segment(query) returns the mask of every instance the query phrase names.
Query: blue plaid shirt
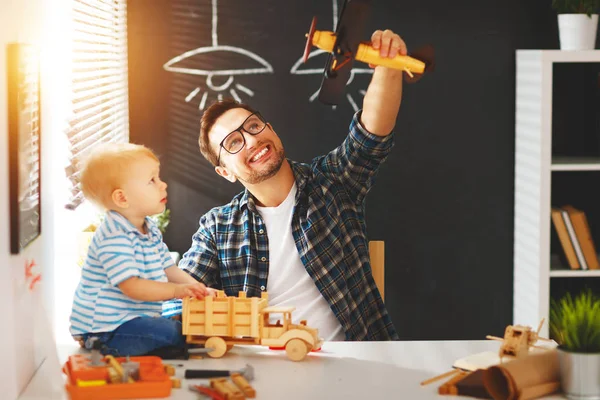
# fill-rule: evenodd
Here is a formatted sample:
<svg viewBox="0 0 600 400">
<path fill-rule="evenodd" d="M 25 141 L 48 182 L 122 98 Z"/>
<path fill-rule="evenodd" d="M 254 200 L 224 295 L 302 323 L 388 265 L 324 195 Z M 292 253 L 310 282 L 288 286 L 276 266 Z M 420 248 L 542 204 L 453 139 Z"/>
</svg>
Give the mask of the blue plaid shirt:
<svg viewBox="0 0 600 400">
<path fill-rule="evenodd" d="M 303 264 L 343 327 L 347 340 L 392 340 L 398 337 L 372 276 L 368 248 L 365 218 L 365 198 L 375 179 L 379 167 L 393 147 L 393 133 L 385 138 L 368 133 L 359 122 L 360 112 L 355 114 L 350 126 L 350 133 L 341 145 L 326 155 L 315 158 L 310 165 L 290 161 L 298 188 L 292 220 L 293 237 Z M 194 234 L 192 247 L 183 255 L 179 267 L 207 286 L 224 290 L 226 294 L 235 296 L 242 290 L 250 297 L 259 295 L 266 289 L 269 267 L 268 238 L 265 225 L 256 209 L 252 195 L 246 190 L 234 197 L 229 204 L 212 209 L 200 219 L 198 231 Z M 177 302 L 165 305 L 165 315 L 177 314 Z"/>
</svg>

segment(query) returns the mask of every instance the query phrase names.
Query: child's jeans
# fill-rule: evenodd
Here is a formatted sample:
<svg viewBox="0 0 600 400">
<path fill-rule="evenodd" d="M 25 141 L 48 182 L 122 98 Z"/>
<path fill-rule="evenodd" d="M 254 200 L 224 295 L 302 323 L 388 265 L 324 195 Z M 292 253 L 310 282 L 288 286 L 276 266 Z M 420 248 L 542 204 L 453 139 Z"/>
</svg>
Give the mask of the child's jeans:
<svg viewBox="0 0 600 400">
<path fill-rule="evenodd" d="M 104 355 L 123 356 L 132 356 L 147 355 L 151 354 L 160 355 L 162 349 L 179 349 L 183 351 L 185 343 L 185 339 L 182 335 L 182 329 L 181 322 L 173 319 L 158 317 L 138 317 L 123 324 L 115 330 L 111 332 L 89 333 L 83 335 L 86 348 L 91 350 L 93 342 L 88 338 L 95 337 L 103 343 L 101 351 Z"/>
</svg>

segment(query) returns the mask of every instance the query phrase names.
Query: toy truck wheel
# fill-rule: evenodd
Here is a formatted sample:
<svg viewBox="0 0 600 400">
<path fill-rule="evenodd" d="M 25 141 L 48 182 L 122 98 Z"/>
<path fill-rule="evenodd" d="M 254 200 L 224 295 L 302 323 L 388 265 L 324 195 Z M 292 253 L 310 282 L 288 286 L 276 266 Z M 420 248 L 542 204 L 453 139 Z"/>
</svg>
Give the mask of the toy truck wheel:
<svg viewBox="0 0 600 400">
<path fill-rule="evenodd" d="M 307 344 L 303 340 L 295 338 L 297 339 L 292 339 L 287 342 L 285 347 L 286 353 L 289 359 L 293 361 L 300 361 L 304 359 L 308 353 L 309 350 Z"/>
<path fill-rule="evenodd" d="M 215 358 L 219 358 L 223 356 L 227 351 L 227 347 L 226 343 L 223 338 L 217 337 L 210 337 L 205 343 L 205 347 L 215 349 L 207 353 L 210 357 Z"/>
</svg>

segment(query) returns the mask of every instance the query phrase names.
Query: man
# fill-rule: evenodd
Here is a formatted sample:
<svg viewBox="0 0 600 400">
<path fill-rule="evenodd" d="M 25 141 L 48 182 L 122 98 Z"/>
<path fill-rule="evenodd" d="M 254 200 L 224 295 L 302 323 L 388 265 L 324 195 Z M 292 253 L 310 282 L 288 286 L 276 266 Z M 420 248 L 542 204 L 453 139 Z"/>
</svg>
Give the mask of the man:
<svg viewBox="0 0 600 400">
<path fill-rule="evenodd" d="M 270 124 L 259 114 L 246 105 L 228 99 L 214 104 L 203 113 L 199 142 L 201 152 L 215 167 L 216 173 L 232 182 L 239 180 L 246 189 L 228 204 L 211 210 L 202 217 L 191 247 L 183 256 L 179 266 L 208 287 L 221 288 L 230 296 L 244 290 L 250 298 L 268 290 L 270 305 L 292 305 L 296 307 L 295 319 L 306 319 L 309 326 L 319 328 L 319 335 L 326 340 L 390 340 L 399 338 L 372 277 L 365 226 L 364 203 L 379 167 L 386 158 L 393 145 L 392 133 L 402 98 L 402 71 L 376 67 L 363 102 L 363 109 L 354 116 L 349 135 L 341 146 L 324 156 L 315 158 L 310 165 L 286 160 L 282 143 Z M 395 57 L 398 53 L 406 54 L 406 45 L 398 35 L 388 30 L 373 32 L 372 44 L 383 57 Z"/>
</svg>

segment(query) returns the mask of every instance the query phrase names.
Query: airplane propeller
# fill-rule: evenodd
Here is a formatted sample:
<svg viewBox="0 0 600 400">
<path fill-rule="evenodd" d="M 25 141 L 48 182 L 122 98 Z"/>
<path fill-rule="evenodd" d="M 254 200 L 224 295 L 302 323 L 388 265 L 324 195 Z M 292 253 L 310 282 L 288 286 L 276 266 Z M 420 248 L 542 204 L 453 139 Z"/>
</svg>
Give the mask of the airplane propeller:
<svg viewBox="0 0 600 400">
<path fill-rule="evenodd" d="M 317 19 L 316 16 L 314 16 L 308 33 L 305 36 L 307 37 L 307 41 L 305 47 L 303 57 L 303 63 L 307 63 L 308 59 L 312 45 L 313 38 L 316 26 Z"/>
</svg>

